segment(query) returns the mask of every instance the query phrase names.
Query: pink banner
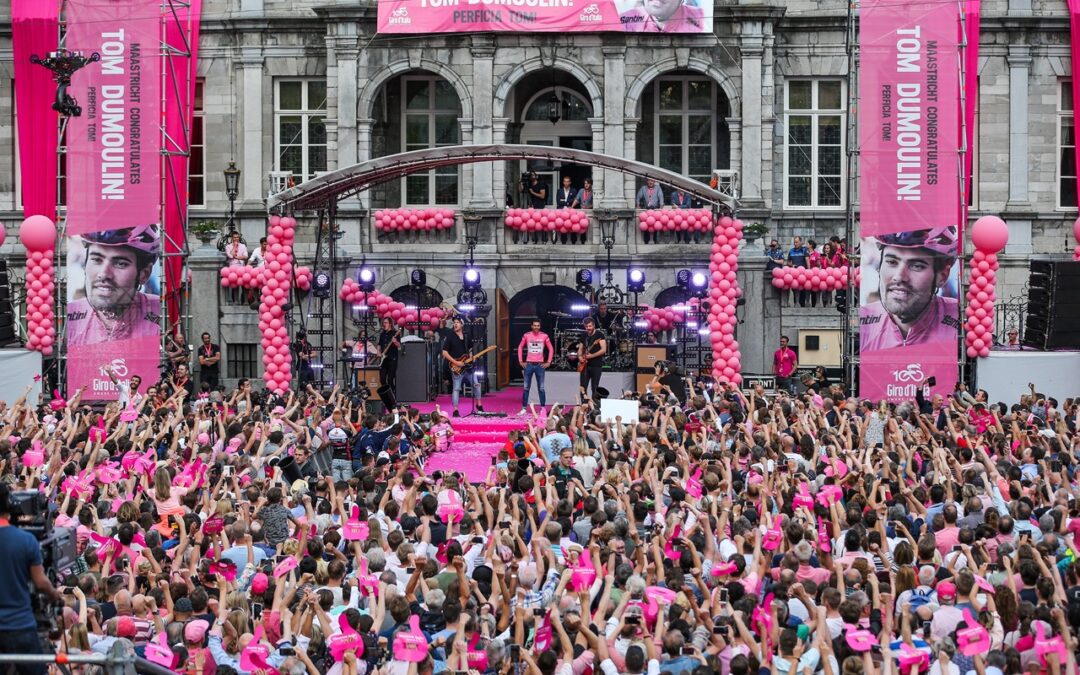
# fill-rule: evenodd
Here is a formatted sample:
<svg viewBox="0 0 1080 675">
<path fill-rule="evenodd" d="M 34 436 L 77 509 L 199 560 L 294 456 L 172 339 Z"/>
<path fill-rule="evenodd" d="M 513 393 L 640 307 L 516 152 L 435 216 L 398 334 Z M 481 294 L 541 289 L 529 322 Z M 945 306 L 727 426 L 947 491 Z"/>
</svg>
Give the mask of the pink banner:
<svg viewBox="0 0 1080 675">
<path fill-rule="evenodd" d="M 119 396 L 113 379 L 123 383 L 138 374 L 146 384 L 158 380 L 160 359 L 161 287 L 160 279 L 161 231 L 162 19 L 159 3 L 142 0 L 67 0 L 68 48 L 102 57 L 74 75 L 71 92 L 83 107 L 83 115 L 68 124 L 67 294 L 66 327 L 68 389 L 84 388 L 84 399 L 112 400 Z"/>
<path fill-rule="evenodd" d="M 385 0 L 378 3 L 378 33 L 540 32 L 633 32 L 664 33 L 711 33 L 713 29 L 713 1 L 707 0 L 625 0 L 516 0 Z"/>
<path fill-rule="evenodd" d="M 860 396 L 874 400 L 909 401 L 917 388 L 930 384 L 934 392 L 951 391 L 956 381 L 960 329 L 958 275 L 960 196 L 960 108 L 957 104 L 960 84 L 960 11 L 957 5 L 928 0 L 900 3 L 889 0 L 864 0 L 860 8 L 859 179 L 861 209 Z"/>
<path fill-rule="evenodd" d="M 57 90 L 51 71 L 42 66 L 31 63 L 31 56 L 45 57 L 57 48 L 59 37 L 59 3 L 36 0 L 15 0 L 12 5 L 15 99 L 17 109 L 19 156 L 23 210 L 25 216 L 44 215 L 52 220 L 56 220 L 59 118 L 51 108 L 56 98 Z"/>
<path fill-rule="evenodd" d="M 69 235 L 109 228 L 131 227 L 160 222 L 161 186 L 161 49 L 162 17 L 159 3 L 142 0 L 67 0 L 67 47 L 87 54 L 98 53 L 101 60 L 87 65 L 73 76 L 71 92 L 83 107 L 83 116 L 71 119 L 68 129 L 68 212 L 66 228 Z"/>
<path fill-rule="evenodd" d="M 964 83 L 966 107 L 964 113 L 967 154 L 965 156 L 965 196 L 970 196 L 973 188 L 973 180 L 975 119 L 978 107 L 978 78 L 979 46 L 981 23 L 981 0 L 966 0 L 965 9 L 965 21 L 966 41 Z M 966 228 L 967 212 L 967 200 L 965 200 L 960 234 L 962 239 Z"/>
<path fill-rule="evenodd" d="M 165 99 L 166 151 L 172 154 L 165 157 L 164 229 L 166 234 L 164 245 L 166 254 L 173 254 L 164 261 L 164 284 L 170 327 L 179 322 L 179 295 L 182 289 L 183 254 L 188 212 L 188 180 L 189 158 L 197 67 L 197 54 L 202 0 L 189 0 L 189 6 L 174 5 L 175 14 L 170 10 L 164 16 L 166 41 L 174 51 L 165 69 L 166 81 Z"/>
<path fill-rule="evenodd" d="M 1080 0 L 1068 0 L 1068 5 L 1070 20 L 1071 67 L 1072 78 L 1071 83 L 1074 112 L 1076 107 L 1076 102 L 1080 100 Z M 1074 153 L 1076 157 L 1077 170 L 1080 171 L 1080 153 Z M 1073 133 L 1075 139 L 1075 120 Z"/>
</svg>

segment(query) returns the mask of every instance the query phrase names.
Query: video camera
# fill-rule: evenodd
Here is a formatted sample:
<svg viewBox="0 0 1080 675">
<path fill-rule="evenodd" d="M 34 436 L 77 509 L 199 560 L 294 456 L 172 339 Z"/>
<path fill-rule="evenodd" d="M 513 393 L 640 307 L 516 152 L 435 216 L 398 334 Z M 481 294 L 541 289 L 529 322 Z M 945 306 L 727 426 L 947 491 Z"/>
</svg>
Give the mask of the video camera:
<svg viewBox="0 0 1080 675">
<path fill-rule="evenodd" d="M 9 492 L 7 509 L 9 513 L 11 525 L 30 533 L 37 539 L 41 548 L 43 568 L 52 583 L 57 586 L 60 580 L 74 565 L 77 559 L 76 534 L 73 528 L 53 528 L 53 516 L 50 512 L 48 494 L 35 490 Z M 40 633 L 52 639 L 59 639 L 60 606 L 53 602 L 43 593 L 32 587 L 31 600 L 33 612 Z"/>
</svg>

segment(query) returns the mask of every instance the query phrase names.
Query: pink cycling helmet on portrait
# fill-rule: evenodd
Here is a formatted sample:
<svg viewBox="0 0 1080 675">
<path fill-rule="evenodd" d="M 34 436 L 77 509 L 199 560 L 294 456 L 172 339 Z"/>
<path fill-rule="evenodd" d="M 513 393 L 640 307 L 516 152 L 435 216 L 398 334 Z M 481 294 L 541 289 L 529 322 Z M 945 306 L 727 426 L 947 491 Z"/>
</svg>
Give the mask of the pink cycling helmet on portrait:
<svg viewBox="0 0 1080 675">
<path fill-rule="evenodd" d="M 160 230 L 157 224 L 147 224 L 133 227 L 85 233 L 80 235 L 87 245 L 94 244 L 105 246 L 126 246 L 134 249 L 139 252 L 152 256 L 156 259 L 160 252 Z"/>
<path fill-rule="evenodd" d="M 940 256 L 955 259 L 958 255 L 957 229 L 953 226 L 942 226 L 934 228 L 878 235 L 876 239 L 880 247 L 888 246 L 902 248 L 924 248 Z"/>
</svg>

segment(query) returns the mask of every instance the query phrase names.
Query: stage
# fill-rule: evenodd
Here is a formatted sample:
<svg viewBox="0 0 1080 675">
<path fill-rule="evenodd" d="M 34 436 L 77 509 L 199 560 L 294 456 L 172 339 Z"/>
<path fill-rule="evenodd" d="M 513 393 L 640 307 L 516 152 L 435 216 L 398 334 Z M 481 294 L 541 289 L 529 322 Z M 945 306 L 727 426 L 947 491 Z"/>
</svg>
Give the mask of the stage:
<svg viewBox="0 0 1080 675">
<path fill-rule="evenodd" d="M 455 432 L 454 439 L 448 451 L 431 455 L 425 467 L 427 474 L 437 470 L 464 472 L 470 482 L 484 482 L 491 465 L 491 460 L 505 445 L 510 430 L 526 430 L 527 424 L 535 419 L 529 414 L 520 417 L 522 386 L 512 386 L 505 389 L 485 395 L 481 401 L 486 412 L 506 413 L 504 417 L 489 417 L 469 414 L 474 410 L 472 400 L 463 397 L 459 402 L 459 411 L 463 417 L 449 419 Z M 433 402 L 408 404 L 426 414 L 435 410 L 436 404 L 447 416 L 452 413 L 453 408 L 450 395 L 441 395 Z M 573 404 L 574 400 L 558 401 L 548 397 L 548 410 L 552 403 Z M 539 400 L 534 386 L 532 393 L 533 401 Z M 540 410 L 536 403 L 537 414 Z"/>
</svg>

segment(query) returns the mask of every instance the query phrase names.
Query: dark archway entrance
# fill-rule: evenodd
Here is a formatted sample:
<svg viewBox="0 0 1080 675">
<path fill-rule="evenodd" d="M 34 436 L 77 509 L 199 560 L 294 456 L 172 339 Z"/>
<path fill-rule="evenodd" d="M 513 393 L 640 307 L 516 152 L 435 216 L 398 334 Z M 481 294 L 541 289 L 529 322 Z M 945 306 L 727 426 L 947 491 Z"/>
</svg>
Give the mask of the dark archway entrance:
<svg viewBox="0 0 1080 675">
<path fill-rule="evenodd" d="M 588 300 L 582 295 L 571 288 L 555 285 L 538 285 L 523 290 L 511 298 L 509 303 L 510 325 L 509 331 L 511 356 L 510 365 L 511 380 L 518 380 L 522 379 L 522 370 L 517 359 L 517 347 L 523 336 L 530 328 L 531 322 L 538 318 L 541 323 L 541 329 L 549 335 L 555 348 L 559 347 L 556 338 L 556 329 L 564 330 L 568 328 L 580 329 L 585 313 L 572 311 L 575 305 L 589 305 Z M 561 317 L 557 313 L 567 315 Z"/>
<path fill-rule="evenodd" d="M 430 308 L 439 306 L 443 301 L 442 295 L 436 290 L 428 286 L 405 285 L 399 287 L 390 293 L 390 296 L 393 300 L 404 303 L 405 305 L 419 308 Z"/>
<path fill-rule="evenodd" d="M 657 308 L 664 308 L 685 303 L 690 297 L 689 291 L 676 286 L 677 287 L 669 287 L 660 292 L 657 296 L 654 305 Z"/>
</svg>

